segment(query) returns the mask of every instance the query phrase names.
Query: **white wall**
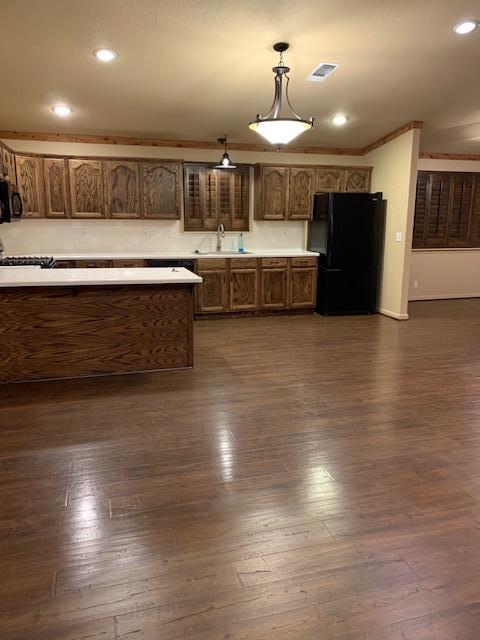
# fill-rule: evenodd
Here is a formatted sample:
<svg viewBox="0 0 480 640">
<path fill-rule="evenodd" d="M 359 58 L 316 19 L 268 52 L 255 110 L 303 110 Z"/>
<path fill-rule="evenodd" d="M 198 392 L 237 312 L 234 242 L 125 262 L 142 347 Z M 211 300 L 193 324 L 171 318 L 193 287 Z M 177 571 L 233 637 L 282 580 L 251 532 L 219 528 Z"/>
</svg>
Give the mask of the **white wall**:
<svg viewBox="0 0 480 640">
<path fill-rule="evenodd" d="M 382 191 L 386 206 L 386 220 L 381 287 L 379 305 L 380 312 L 398 319 L 408 319 L 408 280 L 410 268 L 410 250 L 412 238 L 416 176 L 416 167 L 418 156 L 420 133 L 419 129 L 412 129 L 368 154 L 364 158 L 367 164 L 373 165 L 372 184 L 372 191 Z M 396 241 L 398 231 L 401 235 L 401 242 Z"/>
<path fill-rule="evenodd" d="M 409 282 L 409 300 L 447 299 L 451 298 L 474 297 L 480 297 L 480 249 L 431 249 L 425 250 L 412 250 L 411 266 Z M 420 159 L 418 161 L 418 170 L 472 172 L 480 172 L 480 161 Z"/>
<path fill-rule="evenodd" d="M 163 221 L 61 220 L 23 220 L 1 227 L 0 234 L 6 246 L 6 252 L 12 254 L 33 254 L 101 252 L 106 251 L 190 251 L 198 248 L 203 250 L 214 249 L 215 233 L 184 233 L 181 221 Z M 217 150 L 150 147 L 14 140 L 9 140 L 5 143 L 16 151 L 42 154 L 117 157 L 136 157 L 174 159 L 211 162 L 219 159 L 221 152 Z M 304 248 L 306 223 L 297 221 L 285 222 L 258 222 L 250 220 L 250 232 L 245 234 L 245 245 L 247 249 L 293 249 Z M 254 163 L 259 162 L 334 165 L 367 165 L 363 156 L 341 156 L 291 153 L 234 151 L 230 154 L 235 161 L 243 163 Z M 239 233 L 228 233 L 224 242 L 224 249 L 233 249 L 237 247 Z"/>
</svg>

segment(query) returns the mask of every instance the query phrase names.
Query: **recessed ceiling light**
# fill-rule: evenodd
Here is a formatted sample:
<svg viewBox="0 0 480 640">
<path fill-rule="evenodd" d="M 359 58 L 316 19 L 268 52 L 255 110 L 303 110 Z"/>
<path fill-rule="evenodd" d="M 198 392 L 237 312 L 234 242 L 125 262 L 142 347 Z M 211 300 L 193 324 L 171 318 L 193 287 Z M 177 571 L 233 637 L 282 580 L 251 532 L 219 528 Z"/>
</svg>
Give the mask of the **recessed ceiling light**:
<svg viewBox="0 0 480 640">
<path fill-rule="evenodd" d="M 465 35 L 470 33 L 476 29 L 480 24 L 478 20 L 473 19 L 469 19 L 461 22 L 457 24 L 453 27 L 454 32 L 460 35 Z"/>
<path fill-rule="evenodd" d="M 93 52 L 94 56 L 100 61 L 105 62 L 109 62 L 113 60 L 118 57 L 118 54 L 114 49 L 100 48 Z"/>
<path fill-rule="evenodd" d="M 64 104 L 56 104 L 52 106 L 52 110 L 57 116 L 61 117 L 65 117 L 69 116 L 72 112 L 72 109 L 68 106 Z"/>
<path fill-rule="evenodd" d="M 348 119 L 347 115 L 341 114 L 336 114 L 336 115 L 332 117 L 332 123 L 337 126 L 341 126 L 347 123 Z"/>
</svg>

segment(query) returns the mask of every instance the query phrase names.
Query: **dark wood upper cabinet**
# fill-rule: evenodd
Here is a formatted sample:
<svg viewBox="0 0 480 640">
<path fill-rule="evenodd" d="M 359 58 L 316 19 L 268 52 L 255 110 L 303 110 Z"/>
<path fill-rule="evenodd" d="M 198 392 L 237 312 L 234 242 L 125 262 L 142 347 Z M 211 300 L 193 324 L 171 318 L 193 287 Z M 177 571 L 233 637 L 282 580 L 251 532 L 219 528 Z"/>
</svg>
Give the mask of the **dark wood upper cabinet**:
<svg viewBox="0 0 480 640">
<path fill-rule="evenodd" d="M 143 215 L 146 218 L 157 219 L 176 219 L 180 218 L 181 212 L 181 163 L 177 162 L 145 162 L 141 164 L 141 191 L 143 207 Z"/>
<path fill-rule="evenodd" d="M 104 164 L 104 174 L 106 209 L 106 213 L 108 217 L 115 218 L 136 218 L 140 217 L 140 167 L 138 163 L 126 161 L 106 161 Z"/>
<path fill-rule="evenodd" d="M 45 194 L 45 209 L 47 218 L 67 218 L 69 215 L 69 202 L 67 182 L 67 167 L 64 159 L 52 158 L 44 158 L 43 162 Z"/>
<path fill-rule="evenodd" d="M 324 192 L 366 192 L 370 191 L 371 167 L 289 166 L 277 166 L 255 165 L 255 202 L 254 217 L 258 220 L 310 220 L 313 212 L 313 197 L 315 193 Z"/>
<path fill-rule="evenodd" d="M 291 168 L 289 174 L 289 202 L 288 217 L 292 220 L 310 220 L 312 216 L 313 206 L 314 182 L 315 174 L 313 169 L 305 168 Z"/>
<path fill-rule="evenodd" d="M 315 192 L 340 192 L 345 191 L 345 168 L 341 167 L 320 167 L 315 170 Z"/>
<path fill-rule="evenodd" d="M 288 216 L 289 167 L 277 167 L 257 166 L 255 169 L 255 218 L 263 220 L 286 220 Z"/>
<path fill-rule="evenodd" d="M 371 168 L 367 167 L 347 167 L 345 170 L 345 192 L 370 192 Z"/>
<path fill-rule="evenodd" d="M 15 161 L 14 154 L 2 147 L 0 149 L 1 161 L 0 174 L 3 174 L 3 176 L 8 178 L 11 183 L 16 183 Z"/>
<path fill-rule="evenodd" d="M 29 218 L 43 218 L 45 213 L 44 194 L 43 165 L 43 158 L 41 157 L 16 155 L 15 159 L 16 169 L 17 186 L 22 199 L 23 207 L 23 216 Z"/>
<path fill-rule="evenodd" d="M 240 165 L 234 170 L 216 170 L 209 165 L 197 164 L 186 164 L 184 167 L 185 231 L 214 231 L 221 222 L 227 231 L 247 231 L 249 227 L 249 166 Z"/>
<path fill-rule="evenodd" d="M 104 186 L 103 173 L 103 164 L 101 160 L 81 159 L 68 159 L 72 217 L 89 218 L 99 218 L 104 217 L 105 213 Z"/>
<path fill-rule="evenodd" d="M 480 174 L 453 172 L 432 172 L 418 171 L 413 240 L 413 248 L 456 248 L 480 246 Z"/>
</svg>

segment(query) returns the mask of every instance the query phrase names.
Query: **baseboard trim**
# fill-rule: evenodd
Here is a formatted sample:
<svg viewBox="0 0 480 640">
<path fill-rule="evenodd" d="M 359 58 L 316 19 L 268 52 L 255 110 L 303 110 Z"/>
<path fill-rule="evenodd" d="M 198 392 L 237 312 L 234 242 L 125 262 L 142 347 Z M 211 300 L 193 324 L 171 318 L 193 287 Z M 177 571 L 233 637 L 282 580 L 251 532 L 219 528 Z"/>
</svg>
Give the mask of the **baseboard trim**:
<svg viewBox="0 0 480 640">
<path fill-rule="evenodd" d="M 397 320 L 408 320 L 409 318 L 409 313 L 401 314 L 383 308 L 379 308 L 378 311 L 380 314 L 393 318 Z"/>
<path fill-rule="evenodd" d="M 414 296 L 409 298 L 409 301 L 420 301 L 450 299 L 457 299 L 476 298 L 480 297 L 480 293 L 460 293 L 442 294 L 438 294 L 419 296 Z"/>
</svg>

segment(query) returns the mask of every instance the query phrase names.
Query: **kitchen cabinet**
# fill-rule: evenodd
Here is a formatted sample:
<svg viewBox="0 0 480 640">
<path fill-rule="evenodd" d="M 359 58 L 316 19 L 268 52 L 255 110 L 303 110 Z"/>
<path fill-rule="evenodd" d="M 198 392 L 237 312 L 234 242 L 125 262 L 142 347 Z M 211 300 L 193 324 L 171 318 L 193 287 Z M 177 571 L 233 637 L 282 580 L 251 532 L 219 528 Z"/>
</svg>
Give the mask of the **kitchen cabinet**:
<svg viewBox="0 0 480 640">
<path fill-rule="evenodd" d="M 230 302 L 229 309 L 232 311 L 244 311 L 255 310 L 257 307 L 257 289 L 258 279 L 257 260 L 254 258 L 239 258 L 237 259 L 230 259 L 230 271 L 229 275 L 230 289 Z"/>
<path fill-rule="evenodd" d="M 288 211 L 288 218 L 291 220 L 310 220 L 312 216 L 313 206 L 314 185 L 315 173 L 313 169 L 305 168 L 291 168 L 289 172 L 289 179 L 288 202 L 289 206 Z"/>
<path fill-rule="evenodd" d="M 319 193 L 332 192 L 340 192 L 345 191 L 345 168 L 341 167 L 321 167 L 316 169 L 315 170 L 315 192 Z"/>
<path fill-rule="evenodd" d="M 181 215 L 181 163 L 177 162 L 143 162 L 141 165 L 141 179 L 142 209 L 143 217 L 151 219 L 178 219 Z"/>
<path fill-rule="evenodd" d="M 199 164 L 185 164 L 184 169 L 184 227 L 186 231 L 215 231 L 219 224 L 223 224 L 226 231 L 247 231 L 249 227 L 249 166 L 239 164 L 236 169 L 228 170 L 216 170 L 209 165 Z"/>
<path fill-rule="evenodd" d="M 288 262 L 287 258 L 261 258 L 261 265 L 260 304 L 260 309 L 286 309 L 288 306 Z"/>
<path fill-rule="evenodd" d="M 112 266 L 116 268 L 141 268 L 146 266 L 146 261 L 142 259 L 114 259 L 112 262 Z"/>
<path fill-rule="evenodd" d="M 480 246 L 480 173 L 440 172 L 420 171 L 417 176 L 417 182 L 413 240 L 413 248 L 464 248 Z"/>
<path fill-rule="evenodd" d="M 370 181 L 371 169 L 366 167 L 357 167 L 353 168 L 345 168 L 345 192 L 370 192 Z"/>
<path fill-rule="evenodd" d="M 105 207 L 106 215 L 111 218 L 139 218 L 141 213 L 140 200 L 140 166 L 137 162 L 123 161 L 114 161 L 105 161 L 103 167 Z"/>
<path fill-rule="evenodd" d="M 85 159 L 68 159 L 71 205 L 71 214 L 73 218 L 101 218 L 105 216 L 104 180 L 103 177 L 103 162 L 99 160 Z"/>
<path fill-rule="evenodd" d="M 94 260 L 75 260 L 74 262 L 75 268 L 109 268 L 113 266 L 112 260 L 105 260 L 101 259 L 97 260 L 93 259 Z"/>
<path fill-rule="evenodd" d="M 7 149 L 0 147 L 1 162 L 0 173 L 4 175 L 12 183 L 16 183 L 15 163 L 14 154 Z"/>
<path fill-rule="evenodd" d="M 44 158 L 43 163 L 43 173 L 45 193 L 45 213 L 47 218 L 67 218 L 69 215 L 69 201 L 67 183 L 67 169 L 65 160 L 56 158 Z"/>
<path fill-rule="evenodd" d="M 203 281 L 197 285 L 195 292 L 195 309 L 197 313 L 222 313 L 228 311 L 229 307 L 229 298 L 228 275 L 227 261 L 224 259 L 199 259 L 197 262 L 197 274 L 202 277 Z"/>
<path fill-rule="evenodd" d="M 289 169 L 285 167 L 256 166 L 254 170 L 255 180 L 254 186 L 255 202 L 255 215 L 256 219 L 267 220 L 286 220 L 288 216 L 288 209 Z"/>
<path fill-rule="evenodd" d="M 340 167 L 318 166 L 278 166 L 256 165 L 254 169 L 255 183 L 254 196 L 254 217 L 258 220 L 310 220 L 312 216 L 314 194 L 320 192 L 369 192 L 370 188 L 371 167 Z"/>
<path fill-rule="evenodd" d="M 290 270 L 289 289 L 289 307 L 293 309 L 297 308 L 310 308 L 315 306 L 316 296 L 317 267 L 304 267 L 306 266 L 294 267 L 293 263 Z"/>
<path fill-rule="evenodd" d="M 27 218 L 43 218 L 45 211 L 44 186 L 43 173 L 43 157 L 16 155 L 15 159 L 17 183 L 17 187 L 21 196 L 23 205 L 23 216 Z"/>
</svg>

